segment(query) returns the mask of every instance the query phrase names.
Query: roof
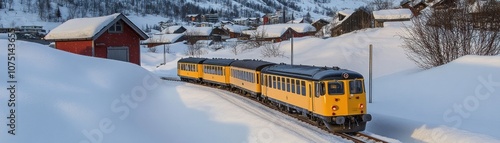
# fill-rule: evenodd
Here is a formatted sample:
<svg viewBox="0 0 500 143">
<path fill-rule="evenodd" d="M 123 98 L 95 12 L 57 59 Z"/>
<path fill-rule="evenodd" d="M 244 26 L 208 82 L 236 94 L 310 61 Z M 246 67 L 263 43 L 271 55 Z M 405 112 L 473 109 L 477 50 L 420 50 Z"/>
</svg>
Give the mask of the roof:
<svg viewBox="0 0 500 143">
<path fill-rule="evenodd" d="M 268 61 L 254 60 L 247 59 L 243 60 L 238 60 L 232 63 L 231 66 L 247 69 L 255 70 L 259 71 L 266 66 L 273 65 L 275 65 L 275 63 L 267 62 Z"/>
<path fill-rule="evenodd" d="M 250 27 L 239 25 L 231 25 L 227 24 L 229 25 L 224 25 L 223 28 L 226 29 L 231 32 L 236 33 L 240 33 L 244 30 L 246 30 L 250 29 Z"/>
<path fill-rule="evenodd" d="M 184 58 L 179 60 L 178 63 L 193 63 L 200 64 L 208 58 L 199 58 L 187 57 L 189 58 Z"/>
<path fill-rule="evenodd" d="M 186 17 L 195 17 L 199 16 L 199 14 L 187 14 Z"/>
<path fill-rule="evenodd" d="M 212 32 L 213 28 L 211 27 L 190 27 L 186 26 L 185 28 L 187 29 L 185 33 L 186 36 L 186 33 L 190 33 L 187 35 L 192 36 L 210 36 L 210 35 Z"/>
<path fill-rule="evenodd" d="M 292 77 L 309 80 L 317 80 L 315 81 L 324 80 L 332 80 L 349 79 L 362 78 L 364 77 L 360 74 L 356 72 L 344 69 L 340 69 L 337 67 L 319 67 L 303 65 L 290 65 L 280 64 L 278 65 L 268 66 L 262 69 L 262 73 L 272 74 Z M 348 78 L 343 78 L 343 74 L 347 73 L 348 74 Z"/>
<path fill-rule="evenodd" d="M 115 23 L 120 20 L 124 21 L 128 25 L 140 36 L 141 40 L 145 40 L 149 37 L 126 17 L 120 13 L 116 13 L 111 15 L 98 17 L 86 18 L 77 18 L 69 20 L 63 23 L 49 32 L 44 39 L 57 41 L 60 40 L 95 40 L 100 36 Z"/>
<path fill-rule="evenodd" d="M 151 43 L 173 43 L 180 39 L 183 35 L 184 34 L 154 34 L 150 36 L 150 38 L 142 42 L 146 44 Z"/>
<path fill-rule="evenodd" d="M 299 23 L 297 24 L 280 24 L 266 25 L 262 25 L 258 27 L 257 27 L 256 31 L 261 32 L 263 31 L 265 35 L 261 38 L 270 38 L 279 37 L 281 36 L 290 28 L 299 33 L 315 32 L 316 30 L 317 29 L 310 24 L 306 23 Z M 249 33 L 244 33 L 247 34 Z"/>
<path fill-rule="evenodd" d="M 409 9 L 387 9 L 385 10 L 373 11 L 373 15 L 375 20 L 389 20 L 406 19 L 410 19 L 412 16 L 412 11 Z"/>
<path fill-rule="evenodd" d="M 228 66 L 233 62 L 237 60 L 231 59 L 208 59 L 204 61 L 203 60 L 203 64 L 212 65 L 227 66 Z"/>
<path fill-rule="evenodd" d="M 354 13 L 355 11 L 351 9 L 344 9 L 346 10 L 338 11 L 338 15 L 339 14 L 343 15 L 347 17 Z"/>
<path fill-rule="evenodd" d="M 183 26 L 170 26 L 166 28 L 161 31 L 161 33 L 168 34 L 174 33 L 176 31 L 181 28 L 183 28 Z"/>
</svg>

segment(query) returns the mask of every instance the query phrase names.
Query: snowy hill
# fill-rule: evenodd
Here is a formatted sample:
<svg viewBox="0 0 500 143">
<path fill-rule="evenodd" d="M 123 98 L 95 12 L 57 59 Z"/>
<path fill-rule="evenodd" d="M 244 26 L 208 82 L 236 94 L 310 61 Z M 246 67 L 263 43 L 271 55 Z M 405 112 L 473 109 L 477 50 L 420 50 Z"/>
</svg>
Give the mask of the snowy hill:
<svg viewBox="0 0 500 143">
<path fill-rule="evenodd" d="M 157 22 L 171 20 L 181 22 L 187 14 L 206 14 L 211 11 L 218 12 L 221 20 L 230 20 L 234 18 L 245 17 L 260 17 L 266 13 L 273 13 L 278 10 L 286 7 L 288 14 L 293 14 L 295 18 L 301 18 L 309 12 L 313 18 L 328 18 L 338 10 L 342 10 L 347 8 L 352 9 L 367 5 L 372 0 L 260 0 L 256 1 L 252 0 L 192 0 L 160 1 L 145 1 L 123 0 L 94 1 L 50 0 L 35 1 L 31 0 L 14 0 L 8 1 L 0 2 L 0 27 L 12 27 L 26 25 L 42 25 L 45 29 L 50 30 L 62 22 L 74 18 L 102 16 L 120 12 L 128 16 L 153 17 L 157 18 L 154 23 L 148 23 L 149 25 L 158 24 Z M 147 25 L 138 24 L 139 28 Z"/>
</svg>

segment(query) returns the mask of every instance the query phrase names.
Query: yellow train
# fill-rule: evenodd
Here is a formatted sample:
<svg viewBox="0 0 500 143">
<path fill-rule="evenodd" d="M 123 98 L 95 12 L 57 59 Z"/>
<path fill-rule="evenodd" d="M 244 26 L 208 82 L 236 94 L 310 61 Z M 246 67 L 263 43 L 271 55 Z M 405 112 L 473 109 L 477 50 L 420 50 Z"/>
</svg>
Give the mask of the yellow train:
<svg viewBox="0 0 500 143">
<path fill-rule="evenodd" d="M 295 65 L 277 64 L 269 62 L 256 60 L 207 59 L 201 58 L 185 58 L 178 61 L 178 74 L 183 81 L 198 82 L 211 84 L 224 87 L 253 97 L 266 104 L 270 104 L 282 110 L 305 117 L 334 132 L 356 132 L 365 130 L 366 123 L 371 120 L 371 115 L 367 114 L 366 99 L 363 76 L 356 72 L 336 67 L 319 67 L 303 65 Z"/>
</svg>

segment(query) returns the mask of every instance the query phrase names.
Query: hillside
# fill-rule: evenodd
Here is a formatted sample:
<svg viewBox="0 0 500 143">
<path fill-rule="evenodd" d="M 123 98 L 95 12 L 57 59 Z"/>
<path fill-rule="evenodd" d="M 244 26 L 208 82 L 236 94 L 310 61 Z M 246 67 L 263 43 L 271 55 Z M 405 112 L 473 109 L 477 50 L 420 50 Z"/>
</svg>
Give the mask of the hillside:
<svg viewBox="0 0 500 143">
<path fill-rule="evenodd" d="M 302 17 L 309 13 L 315 18 L 322 18 L 332 16 L 337 10 L 341 10 L 347 8 L 356 8 L 367 5 L 369 1 L 365 0 L 269 0 L 181 0 L 169 1 L 157 0 L 149 1 L 127 0 L 86 1 L 60 0 L 14 0 L 0 2 L 0 12 L 5 14 L 0 15 L 0 27 L 9 27 L 17 25 L 24 21 L 16 21 L 10 17 L 21 15 L 26 15 L 27 21 L 62 22 L 73 18 L 103 16 L 119 12 L 129 16 L 143 16 L 150 15 L 164 17 L 160 20 L 167 21 L 165 20 L 181 21 L 186 15 L 195 13 L 206 14 L 212 11 L 218 12 L 221 20 L 230 20 L 234 18 L 245 17 L 259 17 L 266 13 L 272 13 L 279 9 L 285 8 L 288 13 L 293 13 L 295 18 Z"/>
</svg>

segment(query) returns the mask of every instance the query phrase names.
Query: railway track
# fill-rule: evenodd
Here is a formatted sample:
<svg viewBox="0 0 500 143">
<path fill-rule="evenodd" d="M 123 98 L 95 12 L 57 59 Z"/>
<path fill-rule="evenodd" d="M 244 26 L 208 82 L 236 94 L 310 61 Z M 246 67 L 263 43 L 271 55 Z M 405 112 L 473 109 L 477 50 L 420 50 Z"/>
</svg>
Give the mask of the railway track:
<svg viewBox="0 0 500 143">
<path fill-rule="evenodd" d="M 279 109 L 274 106 L 272 106 L 269 104 L 259 104 L 265 106 L 271 109 L 273 109 L 289 116 L 299 120 L 305 123 L 307 123 L 315 127 L 317 127 L 332 134 L 351 141 L 355 143 L 364 143 L 368 142 L 381 143 L 387 143 L 389 142 L 370 136 L 360 132 L 352 134 L 342 133 L 338 133 L 330 132 L 326 127 L 322 126 L 317 126 L 316 123 L 309 120 L 303 117 L 299 116 L 295 114 L 291 114 L 285 111 Z M 240 95 L 243 97 L 246 97 L 246 99 L 249 99 L 258 103 L 262 103 L 262 102 L 250 97 L 234 91 L 226 90 L 227 91 Z M 170 77 L 161 77 L 162 81 L 163 80 L 178 82 L 184 82 L 180 80 L 181 79 Z M 223 89 L 222 88 L 218 88 L 216 87 L 203 84 L 195 84 L 197 85 L 201 85 L 207 87 L 219 89 Z"/>
</svg>

